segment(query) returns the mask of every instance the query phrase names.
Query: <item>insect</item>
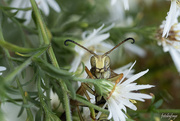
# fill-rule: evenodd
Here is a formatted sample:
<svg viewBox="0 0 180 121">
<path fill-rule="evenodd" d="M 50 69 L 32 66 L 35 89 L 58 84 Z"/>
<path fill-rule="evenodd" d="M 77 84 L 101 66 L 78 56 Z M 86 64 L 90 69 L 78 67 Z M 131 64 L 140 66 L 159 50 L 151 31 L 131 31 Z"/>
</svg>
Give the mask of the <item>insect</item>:
<svg viewBox="0 0 180 121">
<path fill-rule="evenodd" d="M 86 73 L 88 74 L 88 78 L 97 79 L 106 79 L 111 81 L 115 81 L 123 77 L 123 74 L 118 74 L 112 71 L 110 67 L 110 57 L 107 55 L 110 53 L 115 49 L 125 42 L 129 40 L 132 40 L 131 44 L 132 42 L 132 44 L 136 41 L 132 38 L 127 38 L 118 44 L 110 50 L 107 52 L 101 55 L 98 55 L 92 51 L 88 49 L 76 42 L 72 40 L 67 39 L 64 43 L 67 47 L 67 42 L 70 42 L 75 44 L 80 47 L 84 49 L 93 55 L 90 59 L 91 67 L 90 71 L 86 66 L 85 69 Z M 78 89 L 76 93 L 81 95 L 85 95 L 89 101 L 90 99 L 90 98 L 86 91 L 87 91 L 95 95 L 96 101 L 96 105 L 100 105 L 105 103 L 105 99 L 104 99 L 100 96 L 96 94 L 95 93 L 88 84 L 84 83 L 82 83 L 79 89 Z M 91 116 L 95 121 L 95 116 Z M 100 119 L 103 120 L 105 119 Z"/>
</svg>

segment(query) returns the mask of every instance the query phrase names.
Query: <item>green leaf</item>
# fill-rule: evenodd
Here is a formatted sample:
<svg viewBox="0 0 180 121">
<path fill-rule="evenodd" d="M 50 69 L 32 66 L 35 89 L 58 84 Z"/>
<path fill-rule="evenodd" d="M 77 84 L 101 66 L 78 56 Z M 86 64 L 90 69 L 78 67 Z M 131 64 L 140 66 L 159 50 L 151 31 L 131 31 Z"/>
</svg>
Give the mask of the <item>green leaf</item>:
<svg viewBox="0 0 180 121">
<path fill-rule="evenodd" d="M 79 74 L 75 74 L 76 77 L 78 77 L 84 73 L 85 67 L 84 63 L 82 62 L 83 69 L 82 70 Z"/>
<path fill-rule="evenodd" d="M 73 99 L 77 98 L 76 97 L 76 92 L 73 86 L 73 81 L 65 80 L 65 82 L 69 91 L 70 91 L 72 98 Z M 74 82 L 74 84 L 75 84 L 75 83 Z"/>
<path fill-rule="evenodd" d="M 22 106 L 19 112 L 17 117 L 20 117 L 22 114 L 24 110 L 24 107 Z"/>
<path fill-rule="evenodd" d="M 0 46 L 2 46 L 2 47 L 12 51 L 15 52 L 26 53 L 35 52 L 39 50 L 43 50 L 41 49 L 48 47 L 46 46 L 47 47 L 35 48 L 28 48 L 20 47 L 5 41 L 1 40 L 0 41 Z"/>
<path fill-rule="evenodd" d="M 50 110 L 44 100 L 44 95 L 41 89 L 41 80 L 39 77 L 38 84 L 38 91 L 41 105 L 45 113 L 45 121 L 60 121 L 60 119 L 52 112 Z"/>
<path fill-rule="evenodd" d="M 71 73 L 67 71 L 60 69 L 59 69 L 52 65 L 46 62 L 39 58 L 34 58 L 33 60 L 40 66 L 43 71 L 44 71 L 50 76 L 58 79 L 59 78 L 68 79 L 72 78 Z"/>
<path fill-rule="evenodd" d="M 154 106 L 156 107 L 154 108 L 158 108 L 163 104 L 163 100 L 161 99 L 159 100 L 156 102 L 155 102 Z"/>
<path fill-rule="evenodd" d="M 41 121 L 41 120 L 43 116 L 43 112 L 41 108 L 37 111 L 37 112 L 35 116 L 35 121 Z"/>
<path fill-rule="evenodd" d="M 47 90 L 49 89 L 44 83 L 42 79 L 41 84 L 42 89 Z"/>
<path fill-rule="evenodd" d="M 58 96 L 60 101 L 63 105 L 64 107 L 64 103 L 63 94 L 62 91 L 63 93 L 62 88 L 63 87 L 60 87 L 57 83 L 57 81 L 56 83 L 53 79 L 51 82 L 53 85 L 55 91 Z"/>
</svg>

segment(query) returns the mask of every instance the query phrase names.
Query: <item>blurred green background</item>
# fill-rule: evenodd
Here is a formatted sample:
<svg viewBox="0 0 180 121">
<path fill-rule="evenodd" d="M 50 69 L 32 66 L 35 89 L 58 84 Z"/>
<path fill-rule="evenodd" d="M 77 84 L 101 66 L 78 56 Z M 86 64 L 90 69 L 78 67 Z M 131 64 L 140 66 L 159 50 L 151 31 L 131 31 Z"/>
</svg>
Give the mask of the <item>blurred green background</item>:
<svg viewBox="0 0 180 121">
<path fill-rule="evenodd" d="M 124 11 L 124 18 L 121 20 L 115 21 L 115 26 L 118 22 L 120 23 L 127 20 L 127 17 L 131 17 L 133 21 L 131 25 L 120 27 L 115 27 L 109 30 L 110 36 L 106 41 L 110 41 L 116 44 L 129 36 L 133 34 L 136 41 L 135 44 L 144 49 L 146 53 L 146 57 L 140 57 L 127 51 L 120 49 L 120 57 L 116 57 L 112 56 L 112 64 L 111 62 L 112 69 L 115 69 L 131 62 L 137 61 L 137 62 L 134 68 L 136 73 L 149 68 L 149 72 L 137 81 L 138 84 L 150 84 L 155 85 L 155 87 L 147 90 L 143 90 L 142 92 L 149 93 L 153 93 L 155 96 L 155 102 L 163 100 L 162 106 L 160 103 L 158 109 L 180 109 L 180 93 L 179 95 L 180 87 L 180 74 L 178 73 L 169 53 L 163 52 L 162 46 L 157 46 L 157 39 L 154 37 L 157 35 L 157 31 L 162 22 L 165 18 L 170 7 L 170 1 L 160 0 L 129 0 L 130 7 L 129 11 Z M 69 38 L 75 40 L 81 40 L 81 36 L 82 32 L 89 30 L 93 30 L 95 28 L 99 28 L 104 22 L 105 26 L 112 24 L 106 20 L 109 20 L 110 14 L 107 8 L 109 1 L 107 0 L 96 0 L 75 0 L 77 1 L 69 0 L 57 0 L 57 2 L 60 6 L 61 12 L 57 13 L 51 7 L 49 16 L 46 16 L 42 13 L 43 18 L 48 29 L 51 34 L 50 35 L 53 49 L 57 58 L 59 64 L 61 68 L 68 69 L 73 58 L 74 58 L 75 54 L 73 50 L 73 45 L 66 47 L 64 45 L 64 40 Z M 11 12 L 11 10 L 3 6 L 7 6 L 11 1 L 0 0 L 0 10 L 3 14 L 2 18 L 3 20 L 2 28 L 4 39 L 9 42 L 16 45 L 23 47 L 27 47 L 34 48 L 38 47 L 40 43 L 37 33 L 38 32 L 33 20 L 27 25 L 22 24 L 26 20 L 14 17 L 15 13 Z M 129 115 L 131 115 L 136 120 L 149 120 L 148 118 L 157 116 L 157 118 L 152 119 L 158 121 L 165 121 L 169 119 L 165 118 L 161 118 L 162 112 L 153 114 L 147 113 L 139 115 L 133 112 L 129 111 Z M 7 67 L 7 71 L 4 72 L 3 76 L 8 74 L 9 69 L 10 70 L 8 62 L 5 54 L 2 47 L 0 47 L 0 66 L 4 66 Z M 148 108 L 152 100 L 146 100 L 146 102 L 139 102 L 136 104 L 139 110 L 143 110 Z M 10 52 L 11 56 L 15 58 L 19 58 L 19 61 L 14 61 L 14 65 L 20 65 L 23 61 L 19 56 L 13 52 Z M 180 120 L 180 114 L 172 113 L 177 116 L 176 121 Z M 32 12 L 32 18 L 34 15 Z"/>
</svg>

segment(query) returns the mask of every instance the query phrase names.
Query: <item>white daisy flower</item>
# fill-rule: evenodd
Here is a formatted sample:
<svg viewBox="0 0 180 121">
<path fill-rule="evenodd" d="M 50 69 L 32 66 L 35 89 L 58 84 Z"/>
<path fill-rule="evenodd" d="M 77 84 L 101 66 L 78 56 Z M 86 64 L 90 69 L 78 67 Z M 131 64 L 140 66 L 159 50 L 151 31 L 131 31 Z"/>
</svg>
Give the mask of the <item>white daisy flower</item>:
<svg viewBox="0 0 180 121">
<path fill-rule="evenodd" d="M 37 3 L 39 7 L 44 13 L 47 17 L 48 16 L 50 11 L 49 6 L 57 12 L 60 12 L 60 8 L 56 1 L 54 0 L 35 0 Z M 13 0 L 10 5 L 11 7 L 20 8 L 26 8 L 31 7 L 31 4 L 29 0 Z M 23 23 L 27 25 L 31 20 L 31 14 L 32 10 L 27 10 L 29 11 L 18 11 L 18 14 L 17 12 L 16 17 L 21 18 L 23 18 L 27 20 Z M 14 13 L 17 10 L 13 10 Z"/>
<path fill-rule="evenodd" d="M 6 69 L 6 67 L 0 66 L 0 77 L 2 75 L 2 71 L 5 71 Z"/>
<path fill-rule="evenodd" d="M 179 14 L 180 10 L 179 12 L 180 6 L 179 8 L 180 4 L 180 0 L 171 0 L 171 4 L 169 12 L 167 14 L 169 15 L 167 15 L 165 24 L 163 32 L 162 37 L 167 37 L 170 29 L 172 25 L 173 25 L 180 13 Z"/>
<path fill-rule="evenodd" d="M 114 26 L 112 25 L 108 26 L 108 27 L 103 29 L 104 25 L 103 25 L 97 29 L 93 29 L 95 30 L 91 33 L 89 33 L 86 31 L 82 33 L 82 40 L 84 40 L 80 42 L 81 45 L 89 49 L 90 50 L 96 50 L 98 52 L 106 52 L 107 48 L 111 47 L 112 46 L 105 44 L 107 43 L 101 42 L 107 39 L 110 35 L 109 33 L 104 33 L 106 32 L 112 28 Z M 89 69 L 90 67 L 90 61 L 89 63 L 90 56 L 91 54 L 85 50 L 77 46 L 75 46 L 75 51 L 77 52 L 75 58 L 71 64 L 71 67 L 70 72 L 75 72 L 79 66 L 81 62 L 82 60 Z"/>
<path fill-rule="evenodd" d="M 149 99 L 153 98 L 149 95 L 140 93 L 133 92 L 135 91 L 143 89 L 147 89 L 155 86 L 151 85 L 137 85 L 137 83 L 132 83 L 136 80 L 148 72 L 148 70 L 140 72 L 141 73 L 136 74 L 133 76 L 124 81 L 124 80 L 127 76 L 131 70 L 135 63 L 133 63 L 129 70 L 120 81 L 120 82 L 117 83 L 117 85 L 115 84 L 114 88 L 111 93 L 108 94 L 110 95 L 104 96 L 104 97 L 107 102 L 106 103 L 103 108 L 106 106 L 108 106 L 108 109 L 110 113 L 108 117 L 108 119 L 114 118 L 112 119 L 115 121 L 126 121 L 127 116 L 125 115 L 126 111 L 126 107 L 128 107 L 133 110 L 137 110 L 137 107 L 129 100 L 133 100 L 144 101 L 142 102 L 146 101 L 143 99 Z M 101 114 L 100 111 L 96 118 L 97 120 Z"/>
<path fill-rule="evenodd" d="M 112 6 L 115 5 L 118 1 L 122 3 L 123 3 L 124 7 L 125 10 L 129 10 L 129 5 L 128 0 L 111 0 L 111 4 Z"/>
<path fill-rule="evenodd" d="M 178 71 L 180 74 L 180 60 L 179 62 L 180 58 L 180 30 L 179 32 L 180 28 L 180 23 L 174 23 L 171 28 L 169 32 L 169 36 L 168 34 L 167 38 L 165 38 L 161 37 L 162 33 L 162 29 L 163 29 L 165 25 L 164 26 L 164 21 L 160 27 L 160 28 L 157 38 L 159 39 L 158 44 L 163 46 L 164 53 L 165 52 L 169 52 L 171 56 Z"/>
</svg>

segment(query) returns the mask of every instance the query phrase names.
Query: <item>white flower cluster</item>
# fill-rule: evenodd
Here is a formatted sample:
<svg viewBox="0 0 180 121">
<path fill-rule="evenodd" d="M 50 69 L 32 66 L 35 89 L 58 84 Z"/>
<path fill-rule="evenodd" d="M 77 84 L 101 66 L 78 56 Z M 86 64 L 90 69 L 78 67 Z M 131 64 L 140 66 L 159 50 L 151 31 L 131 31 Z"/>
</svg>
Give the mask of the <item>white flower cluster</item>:
<svg viewBox="0 0 180 121">
<path fill-rule="evenodd" d="M 49 6 L 57 12 L 61 12 L 59 11 L 61 10 L 59 6 L 55 0 L 35 0 L 37 3 L 39 7 L 44 13 L 47 17 L 49 15 L 50 11 L 50 10 Z M 13 0 L 10 5 L 11 7 L 20 8 L 26 8 L 31 7 L 31 5 L 30 0 Z M 31 20 L 31 14 L 32 10 L 27 10 L 29 11 L 18 11 L 16 15 L 16 17 L 20 18 L 24 18 L 26 20 L 24 24 L 27 24 L 25 25 L 29 24 L 29 23 Z M 15 13 L 15 10 L 14 11 Z"/>
</svg>

